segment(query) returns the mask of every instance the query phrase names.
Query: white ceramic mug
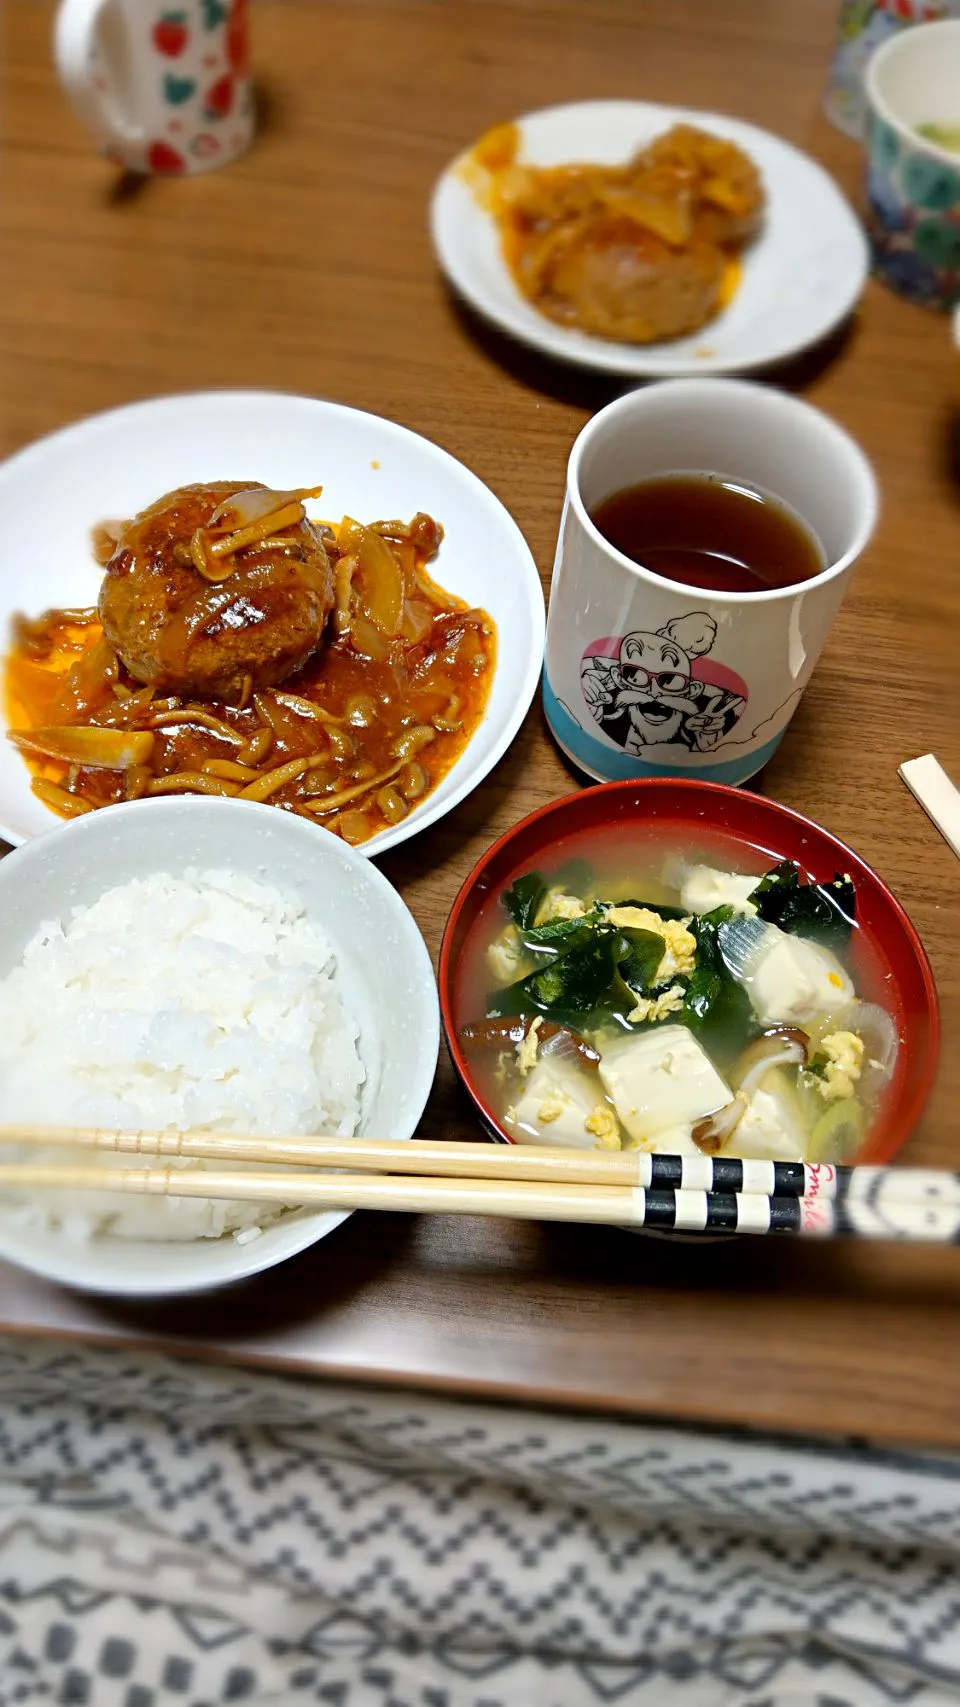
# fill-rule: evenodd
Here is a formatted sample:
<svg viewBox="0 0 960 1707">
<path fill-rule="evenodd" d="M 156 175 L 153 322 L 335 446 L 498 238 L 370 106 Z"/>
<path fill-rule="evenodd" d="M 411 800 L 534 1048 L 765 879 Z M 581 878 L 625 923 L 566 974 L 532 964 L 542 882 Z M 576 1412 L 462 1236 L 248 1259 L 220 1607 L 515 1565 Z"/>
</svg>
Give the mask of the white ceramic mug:
<svg viewBox="0 0 960 1707">
<path fill-rule="evenodd" d="M 850 436 L 818 410 L 774 389 L 742 381 L 680 378 L 628 393 L 601 411 L 580 433 L 569 459 L 566 497 L 549 600 L 543 690 L 547 722 L 560 746 L 579 767 L 600 781 L 679 774 L 736 785 L 758 772 L 775 752 L 816 663 L 854 566 L 875 527 L 879 497 L 871 466 Z M 604 539 L 589 514 L 607 497 L 646 478 L 709 472 L 762 490 L 786 504 L 806 524 L 821 546 L 826 567 L 814 579 L 752 594 L 705 591 L 672 582 L 637 564 Z M 646 716 L 644 697 L 662 703 Z"/>
<path fill-rule="evenodd" d="M 167 175 L 194 174 L 225 164 L 247 149 L 255 127 L 255 109 L 248 73 L 248 0 L 61 0 L 54 33 L 57 69 L 79 116 L 90 128 L 104 152 L 124 167 L 137 172 Z"/>
</svg>

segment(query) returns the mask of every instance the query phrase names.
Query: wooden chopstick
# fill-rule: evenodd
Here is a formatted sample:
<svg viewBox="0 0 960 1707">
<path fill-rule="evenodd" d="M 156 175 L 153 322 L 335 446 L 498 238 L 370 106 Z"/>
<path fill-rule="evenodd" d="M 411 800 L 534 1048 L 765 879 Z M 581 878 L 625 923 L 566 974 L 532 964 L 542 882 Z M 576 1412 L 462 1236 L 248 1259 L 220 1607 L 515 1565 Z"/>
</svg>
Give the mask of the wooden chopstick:
<svg viewBox="0 0 960 1707">
<path fill-rule="evenodd" d="M 421 1177 L 412 1179 L 389 1176 L 307 1172 L 189 1170 L 167 1168 L 88 1168 L 53 1165 L 0 1164 L 0 1188 L 118 1191 L 128 1193 L 268 1202 L 293 1207 L 344 1209 L 362 1208 L 420 1213 L 461 1213 L 552 1220 L 631 1224 L 635 1188 Z"/>
<path fill-rule="evenodd" d="M 960 857 L 960 792 L 933 754 L 927 754 L 899 765 L 899 774 L 955 853 Z"/>
<path fill-rule="evenodd" d="M 943 1243 L 960 1243 L 960 1182 L 952 1175 L 944 1176 L 954 1189 L 945 1199 L 887 1199 L 883 1194 L 826 1198 L 674 1189 L 495 1180 L 258 1170 L 240 1172 L 172 1168 L 84 1167 L 15 1163 L 0 1165 L 0 1193 L 6 1190 L 97 1191 L 273 1203 L 290 1208 L 365 1209 L 421 1213 L 465 1214 L 716 1234 L 790 1232 L 806 1236 L 845 1236 Z M 872 1170 L 886 1176 L 897 1170 Z"/>
<path fill-rule="evenodd" d="M 182 1132 L 114 1131 L 96 1128 L 33 1125 L 0 1127 L 0 1145 L 16 1144 L 167 1157 L 190 1157 L 300 1167 L 334 1168 L 377 1173 L 429 1174 L 435 1176 L 633 1186 L 641 1183 L 638 1154 L 476 1143 L 450 1143 L 434 1140 L 387 1140 L 367 1137 L 287 1136 L 270 1137 L 191 1131 Z"/>
<path fill-rule="evenodd" d="M 672 1189 L 828 1200 L 883 1195 L 884 1199 L 939 1200 L 960 1195 L 960 1175 L 936 1170 L 774 1162 L 699 1154 L 676 1156 L 640 1151 L 598 1151 L 559 1147 L 459 1143 L 428 1139 L 386 1140 L 369 1137 L 285 1136 L 269 1137 L 200 1131 L 158 1132 L 33 1124 L 0 1126 L 0 1153 L 4 1144 L 168 1158 L 192 1158 L 253 1164 L 334 1169 L 386 1174 L 651 1189 Z"/>
</svg>

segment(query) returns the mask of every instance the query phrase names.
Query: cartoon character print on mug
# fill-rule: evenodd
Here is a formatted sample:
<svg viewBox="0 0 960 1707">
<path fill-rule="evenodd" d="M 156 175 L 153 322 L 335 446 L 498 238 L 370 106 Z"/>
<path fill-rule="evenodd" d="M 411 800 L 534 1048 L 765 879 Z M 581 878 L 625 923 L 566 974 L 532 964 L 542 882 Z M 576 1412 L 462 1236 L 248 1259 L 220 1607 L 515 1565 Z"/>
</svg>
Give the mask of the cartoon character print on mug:
<svg viewBox="0 0 960 1707">
<path fill-rule="evenodd" d="M 588 645 L 583 655 L 580 680 L 585 705 L 604 734 L 628 753 L 653 755 L 650 750 L 662 747 L 683 748 L 690 752 L 713 752 L 735 726 L 747 705 L 748 686 L 738 674 L 707 658 L 716 640 L 717 624 L 705 611 L 691 611 L 668 621 L 654 633 L 636 629 L 619 638 L 607 636 Z"/>
<path fill-rule="evenodd" d="M 187 175 L 206 171 L 231 161 L 249 145 L 256 121 L 249 75 L 249 0 L 169 0 L 158 9 L 139 0 L 61 0 L 56 36 L 57 67 L 78 112 L 95 133 L 105 153 L 126 169 L 158 175 Z"/>
</svg>

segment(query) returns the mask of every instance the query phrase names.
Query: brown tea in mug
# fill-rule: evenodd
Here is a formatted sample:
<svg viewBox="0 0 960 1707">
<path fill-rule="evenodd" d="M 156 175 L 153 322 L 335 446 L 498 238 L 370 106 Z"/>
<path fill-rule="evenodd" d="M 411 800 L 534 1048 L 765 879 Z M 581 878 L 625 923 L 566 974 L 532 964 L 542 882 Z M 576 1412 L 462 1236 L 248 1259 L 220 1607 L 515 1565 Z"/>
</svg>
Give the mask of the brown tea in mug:
<svg viewBox="0 0 960 1707">
<path fill-rule="evenodd" d="M 762 593 L 797 585 L 820 574 L 826 566 L 824 554 L 814 535 L 785 504 L 760 490 L 712 475 L 679 474 L 657 477 L 620 490 L 603 500 L 590 514 L 595 525 L 609 543 L 640 566 L 675 583 L 707 591 L 740 594 Z"/>
</svg>

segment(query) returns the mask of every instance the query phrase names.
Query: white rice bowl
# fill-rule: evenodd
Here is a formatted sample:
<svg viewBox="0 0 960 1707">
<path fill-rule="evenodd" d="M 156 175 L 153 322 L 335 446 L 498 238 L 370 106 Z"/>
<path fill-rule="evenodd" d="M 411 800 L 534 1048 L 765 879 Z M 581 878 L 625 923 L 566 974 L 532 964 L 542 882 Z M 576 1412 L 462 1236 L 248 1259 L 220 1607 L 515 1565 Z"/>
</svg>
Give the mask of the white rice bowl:
<svg viewBox="0 0 960 1707">
<path fill-rule="evenodd" d="M 439 1044 L 439 1008 L 432 966 L 418 927 L 400 897 L 370 860 L 329 833 L 267 805 L 217 798 L 170 797 L 109 807 L 62 825 L 0 859 L 0 1122 L 178 1130 L 184 1126 L 288 1136 L 313 1131 L 403 1139 L 416 1130 L 433 1080 Z M 209 1289 L 255 1274 L 317 1242 L 348 1218 L 345 1211 L 214 1199 L 53 1190 L 13 1193 L 8 1185 L 0 1196 L 0 1257 L 57 1283 L 124 1296 L 160 1296 Z M 148 1157 L 56 1149 L 74 1167 L 145 1166 Z M 6 1139 L 0 1146 L 0 1160 L 50 1161 L 49 1150 Z"/>
<path fill-rule="evenodd" d="M 217 870 L 153 875 L 115 887 L 65 921 L 46 921 L 29 942 L 20 965 L 0 981 L 0 1106 L 5 1121 L 161 1131 L 199 1130 L 270 1135 L 351 1134 L 357 1130 L 364 1069 L 357 1049 L 359 1027 L 343 1008 L 330 941 L 293 898 L 261 882 Z M 24 1226 L 59 1226 L 72 1237 L 102 1236 L 158 1240 L 237 1236 L 245 1241 L 283 1214 L 283 1204 L 209 1199 L 49 1191 L 40 1194 L 0 1193 L 0 1202 L 12 1202 L 11 1218 Z M 14 1151 L 26 1161 L 93 1161 L 106 1170 L 140 1161 L 129 1156 L 30 1149 Z M 173 1158 L 174 1167 L 197 1169 L 220 1164 Z"/>
</svg>

